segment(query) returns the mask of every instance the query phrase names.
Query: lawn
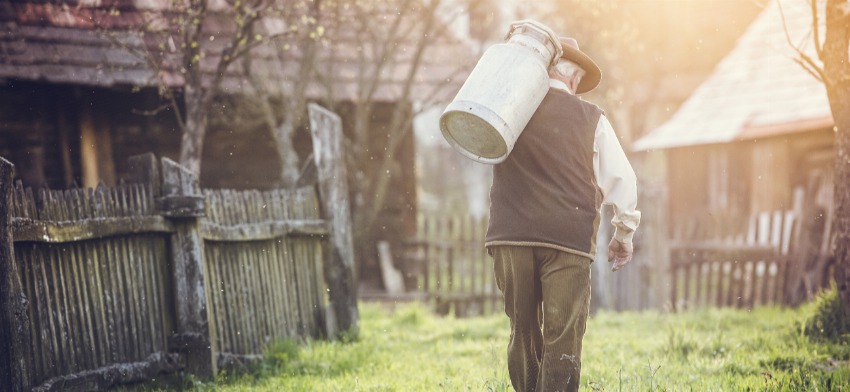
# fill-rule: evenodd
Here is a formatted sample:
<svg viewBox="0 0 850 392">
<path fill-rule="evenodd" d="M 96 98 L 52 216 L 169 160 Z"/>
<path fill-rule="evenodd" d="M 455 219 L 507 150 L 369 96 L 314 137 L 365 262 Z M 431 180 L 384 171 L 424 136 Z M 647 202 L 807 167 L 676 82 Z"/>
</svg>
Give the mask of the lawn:
<svg viewBox="0 0 850 392">
<path fill-rule="evenodd" d="M 764 308 L 752 310 L 715 309 L 676 314 L 653 312 L 629 313 L 600 313 L 590 319 L 585 337 L 582 381 L 584 391 L 707 391 L 775 390 L 850 391 L 850 350 L 847 337 L 820 343 L 806 336 L 801 326 L 816 313 L 816 307 L 810 305 L 799 309 Z M 189 383 L 197 389 L 292 391 L 511 391 L 505 361 L 505 348 L 509 333 L 507 319 L 502 315 L 465 319 L 434 316 L 422 305 L 403 305 L 393 310 L 374 304 L 361 304 L 361 329 L 358 340 L 347 342 L 280 342 L 269 348 L 266 361 L 251 374 L 221 375 L 215 384 Z"/>
</svg>

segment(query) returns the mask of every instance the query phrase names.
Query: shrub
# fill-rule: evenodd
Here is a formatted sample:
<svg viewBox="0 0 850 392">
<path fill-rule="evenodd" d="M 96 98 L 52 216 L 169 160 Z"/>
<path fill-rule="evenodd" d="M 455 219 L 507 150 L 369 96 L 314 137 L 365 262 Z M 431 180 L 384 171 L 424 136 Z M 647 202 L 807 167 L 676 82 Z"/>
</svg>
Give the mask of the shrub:
<svg viewBox="0 0 850 392">
<path fill-rule="evenodd" d="M 813 306 L 814 310 L 812 316 L 805 321 L 803 327 L 803 332 L 806 336 L 815 340 L 824 341 L 835 341 L 846 339 L 850 333 L 850 313 L 842 305 L 837 290 L 833 288 L 819 295 L 815 300 Z"/>
</svg>

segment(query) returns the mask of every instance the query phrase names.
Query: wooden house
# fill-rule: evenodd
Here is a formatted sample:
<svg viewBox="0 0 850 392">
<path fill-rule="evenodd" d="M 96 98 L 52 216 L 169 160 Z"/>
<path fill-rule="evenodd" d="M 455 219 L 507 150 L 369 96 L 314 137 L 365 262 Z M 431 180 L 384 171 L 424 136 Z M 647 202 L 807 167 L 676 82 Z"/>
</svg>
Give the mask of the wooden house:
<svg viewBox="0 0 850 392">
<path fill-rule="evenodd" d="M 766 212 L 789 211 L 797 222 L 787 227 L 796 254 L 825 256 L 829 249 L 829 229 L 831 221 L 834 154 L 833 122 L 824 86 L 795 61 L 798 49 L 816 59 L 813 22 L 810 6 L 805 2 L 771 1 L 741 37 L 736 46 L 718 65 L 706 81 L 700 85 L 667 122 L 636 141 L 632 148 L 646 157 L 655 157 L 667 163 L 660 177 L 666 186 L 667 218 L 665 222 L 648 222 L 651 227 L 666 232 L 666 240 L 739 240 L 753 230 L 754 215 Z M 659 201 L 643 200 L 643 205 Z"/>
<path fill-rule="evenodd" d="M 158 88 L 164 84 L 180 90 L 185 83 L 176 65 L 153 69 L 140 53 L 156 53 L 180 43 L 141 39 L 138 33 L 147 16 L 167 9 L 169 1 L 120 0 L 107 2 L 57 2 L 0 0 L 0 7 L 0 114 L 0 155 L 15 163 L 17 176 L 26 186 L 60 188 L 114 184 L 128 173 L 126 157 L 147 152 L 174 159 L 178 158 L 181 133 L 172 111 L 164 106 Z M 403 85 L 413 60 L 410 55 L 398 56 L 381 69 L 364 69 L 365 43 L 344 28 L 329 29 L 328 34 L 338 33 L 321 41 L 317 64 L 330 70 L 331 80 L 313 81 L 307 89 L 308 99 L 334 107 L 343 117 L 344 132 L 351 128 L 353 108 L 362 101 L 360 76 L 374 71 L 379 80 L 369 98 L 373 104 L 369 145 L 350 146 L 369 153 L 349 171 L 353 182 L 386 152 L 391 114 L 397 105 L 414 106 L 435 96 L 435 86 L 457 88 L 457 71 L 468 57 L 458 42 L 448 38 L 429 48 L 409 96 L 405 96 Z M 281 163 L 269 130 L 260 122 L 240 114 L 241 96 L 252 92 L 247 88 L 243 64 L 234 63 L 224 76 L 204 145 L 201 185 L 208 188 L 263 189 L 279 187 Z M 382 238 L 397 242 L 415 233 L 416 197 L 413 137 L 409 135 L 399 144 L 392 167 L 390 191 L 379 218 Z M 301 60 L 302 53 L 294 49 L 280 56 L 260 46 L 249 55 L 255 71 L 277 87 L 274 92 L 284 98 L 296 79 L 292 65 Z M 206 78 L 215 73 L 214 65 L 234 27 L 233 19 L 214 8 L 208 23 L 209 39 L 201 43 L 209 54 L 200 63 Z M 295 147 L 303 164 L 311 151 L 309 134 L 304 128 L 294 135 Z M 413 45 L 408 42 L 395 42 L 400 51 Z M 265 29 L 272 29 L 275 23 L 264 23 Z M 358 208 L 358 200 L 352 200 L 352 208 Z M 276 113 L 278 121 L 286 114 Z"/>
</svg>

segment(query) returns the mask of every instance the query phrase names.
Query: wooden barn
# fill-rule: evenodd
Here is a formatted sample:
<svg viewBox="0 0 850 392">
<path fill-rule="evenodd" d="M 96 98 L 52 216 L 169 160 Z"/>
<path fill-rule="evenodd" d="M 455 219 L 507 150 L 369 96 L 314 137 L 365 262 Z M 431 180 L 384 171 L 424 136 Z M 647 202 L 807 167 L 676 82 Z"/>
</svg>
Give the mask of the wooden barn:
<svg viewBox="0 0 850 392">
<path fill-rule="evenodd" d="M 15 177 L 28 186 L 58 189 L 80 186 L 112 185 L 128 175 L 126 157 L 147 152 L 174 159 L 179 155 L 181 131 L 170 108 L 166 108 L 158 88 L 164 83 L 181 92 L 183 81 L 176 69 L 153 69 L 139 53 L 154 53 L 162 44 L 137 37 L 144 16 L 164 10 L 170 2 L 122 0 L 109 2 L 82 2 L 0 1 L 0 23 L 5 31 L 0 38 L 0 154 L 16 165 Z M 366 97 L 372 105 L 366 145 L 356 144 L 359 136 L 349 134 L 350 182 L 359 181 L 367 171 L 375 171 L 391 140 L 393 115 L 398 104 L 410 111 L 414 105 L 427 104 L 438 88 L 456 88 L 452 81 L 467 55 L 458 55 L 459 42 L 450 38 L 428 48 L 409 93 L 404 85 L 413 61 L 411 43 L 395 43 L 401 54 L 379 67 L 364 55 L 362 37 L 340 28 L 328 27 L 327 34 L 340 34 L 323 39 L 315 61 L 333 80 L 312 80 L 306 91 L 309 99 L 333 108 L 342 116 L 346 133 L 355 126 L 357 108 Z M 245 103 L 244 96 L 253 93 L 246 80 L 246 65 L 234 63 L 224 76 L 204 144 L 201 186 L 209 188 L 268 189 L 281 187 L 281 160 L 269 128 Z M 414 141 L 410 131 L 399 143 L 389 169 L 390 189 L 378 218 L 376 237 L 396 242 L 415 234 L 416 192 L 414 169 Z M 295 69 L 303 54 L 295 49 L 282 54 L 273 52 L 265 46 L 259 47 L 249 54 L 253 72 L 261 75 L 281 103 L 298 78 Z M 213 11 L 208 24 L 210 39 L 201 43 L 209 53 L 200 64 L 207 78 L 215 72 L 215 63 L 233 28 L 233 18 Z M 309 133 L 302 128 L 293 136 L 295 149 L 303 166 L 312 150 Z M 369 277 L 378 274 L 376 260 L 366 257 L 361 275 Z M 352 208 L 361 208 L 371 200 L 352 198 Z M 363 75 L 374 75 L 374 85 L 363 85 Z M 282 109 L 273 115 L 278 122 L 286 115 Z"/>
<path fill-rule="evenodd" d="M 769 289 L 764 283 L 763 292 L 775 292 L 774 300 L 792 302 L 824 285 L 828 271 L 834 159 L 833 123 L 824 86 L 796 62 L 796 48 L 815 58 L 811 9 L 805 2 L 771 1 L 738 42 L 736 46 L 717 66 L 711 75 L 682 105 L 670 120 L 635 142 L 632 148 L 650 159 L 658 159 L 666 163 L 660 177 L 666 183 L 666 222 L 647 222 L 653 229 L 662 230 L 672 250 L 670 262 L 674 275 L 684 256 L 675 249 L 683 243 L 724 243 L 739 246 L 770 245 L 785 258 L 778 264 L 755 265 L 751 276 L 737 271 L 734 279 L 743 280 L 771 275 L 775 278 Z M 697 276 L 718 269 L 736 269 L 743 256 L 732 256 L 732 266 L 698 266 Z M 761 302 L 750 293 L 749 304 Z M 642 204 L 661 202 L 657 200 L 643 200 Z M 676 295 L 676 277 L 671 291 Z M 762 297 L 761 303 L 772 302 Z"/>
</svg>

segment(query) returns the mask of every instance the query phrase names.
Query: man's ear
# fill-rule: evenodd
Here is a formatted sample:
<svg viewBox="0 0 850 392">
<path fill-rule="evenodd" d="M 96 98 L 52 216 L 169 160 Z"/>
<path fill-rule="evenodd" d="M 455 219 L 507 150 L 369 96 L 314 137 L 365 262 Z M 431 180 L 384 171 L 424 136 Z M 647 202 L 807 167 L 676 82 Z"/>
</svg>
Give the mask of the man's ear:
<svg viewBox="0 0 850 392">
<path fill-rule="evenodd" d="M 570 80 L 570 87 L 573 92 L 576 92 L 581 79 L 580 71 L 576 70 L 575 70 L 569 80 Z"/>
</svg>

